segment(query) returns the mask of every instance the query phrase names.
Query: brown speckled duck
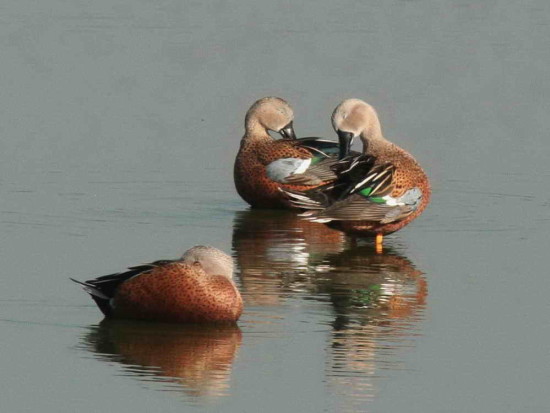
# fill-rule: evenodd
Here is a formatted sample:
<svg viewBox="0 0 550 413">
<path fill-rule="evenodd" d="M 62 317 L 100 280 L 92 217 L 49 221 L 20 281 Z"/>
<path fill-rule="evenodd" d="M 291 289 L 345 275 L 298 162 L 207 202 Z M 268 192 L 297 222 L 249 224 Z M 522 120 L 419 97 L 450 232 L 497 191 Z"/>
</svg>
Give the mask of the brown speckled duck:
<svg viewBox="0 0 550 413">
<path fill-rule="evenodd" d="M 337 177 L 331 168 L 338 160 L 339 145 L 335 142 L 312 138 L 296 139 L 293 127 L 293 110 L 285 100 L 275 97 L 266 97 L 255 102 L 247 112 L 245 120 L 245 131 L 234 167 L 234 178 L 237 191 L 242 198 L 254 208 L 293 208 L 279 188 L 300 191 L 305 191 L 330 182 Z M 280 133 L 284 139 L 275 140 L 269 135 L 268 130 Z"/>
<path fill-rule="evenodd" d="M 117 273 L 82 282 L 72 279 L 84 287 L 106 317 L 174 322 L 202 323 L 207 322 L 236 322 L 241 315 L 243 306 L 241 296 L 232 279 L 233 267 L 232 258 L 216 248 L 205 246 L 195 246 L 184 253 L 179 260 L 163 260 L 130 268 L 125 272 Z"/>
<path fill-rule="evenodd" d="M 376 112 L 372 106 L 359 99 L 347 99 L 337 106 L 332 116 L 332 123 L 342 146 L 342 154 L 346 155 L 354 138 L 359 136 L 363 143 L 363 154 L 356 156 L 346 156 L 337 164 L 333 168 L 338 177 L 334 182 L 315 189 L 301 192 L 293 191 L 286 192 L 294 206 L 309 210 L 303 214 L 309 220 L 320 222 L 355 236 L 375 236 L 377 249 L 381 251 L 383 236 L 401 229 L 421 214 L 429 203 L 431 191 L 428 177 L 414 158 L 407 152 L 383 137 L 379 120 Z"/>
</svg>

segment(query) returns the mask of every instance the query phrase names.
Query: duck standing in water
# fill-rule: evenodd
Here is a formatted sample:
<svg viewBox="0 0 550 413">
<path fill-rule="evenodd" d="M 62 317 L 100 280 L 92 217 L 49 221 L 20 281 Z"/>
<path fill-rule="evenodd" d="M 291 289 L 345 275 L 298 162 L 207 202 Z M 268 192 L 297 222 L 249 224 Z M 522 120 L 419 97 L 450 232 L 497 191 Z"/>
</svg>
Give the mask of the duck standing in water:
<svg viewBox="0 0 550 413">
<path fill-rule="evenodd" d="M 404 227 L 421 214 L 430 201 L 431 190 L 428 178 L 416 160 L 407 152 L 383 137 L 379 120 L 376 112 L 372 106 L 359 99 L 347 99 L 337 106 L 332 115 L 332 124 L 339 137 L 342 160 L 332 167 L 338 178 L 333 182 L 308 191 L 285 191 L 293 206 L 308 210 L 302 215 L 310 220 L 326 224 L 354 236 L 374 236 L 376 240 L 376 250 L 382 252 L 383 235 L 392 233 Z M 356 156 L 347 156 L 354 137 L 360 137 L 363 143 L 363 154 Z"/>
<path fill-rule="evenodd" d="M 205 322 L 236 322 L 242 313 L 243 305 L 241 296 L 233 281 L 233 262 L 231 257 L 220 250 L 207 246 L 195 246 L 184 253 L 180 259 L 172 260 L 164 260 L 129 268 L 128 271 L 104 276 L 83 282 L 71 279 L 83 286 L 84 290 L 88 292 L 106 317 L 174 322 L 200 323 Z"/>
<path fill-rule="evenodd" d="M 285 100 L 275 97 L 266 97 L 255 102 L 247 112 L 245 120 L 245 134 L 242 139 L 240 149 L 237 155 L 234 167 L 234 178 L 237 191 L 242 198 L 254 208 L 292 208 L 287 199 L 279 189 L 305 191 L 335 180 L 337 174 L 330 168 L 338 161 L 339 147 L 338 143 L 314 138 L 297 139 L 293 127 L 293 110 Z M 283 139 L 275 140 L 269 135 L 268 130 L 280 133 Z"/>
</svg>

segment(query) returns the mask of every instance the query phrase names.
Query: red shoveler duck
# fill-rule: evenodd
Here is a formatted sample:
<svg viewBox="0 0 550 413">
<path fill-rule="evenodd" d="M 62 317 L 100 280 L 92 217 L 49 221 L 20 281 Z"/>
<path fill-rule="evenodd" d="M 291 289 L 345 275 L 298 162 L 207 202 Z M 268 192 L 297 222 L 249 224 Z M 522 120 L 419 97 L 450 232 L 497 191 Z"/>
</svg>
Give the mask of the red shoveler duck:
<svg viewBox="0 0 550 413">
<path fill-rule="evenodd" d="M 381 252 L 383 236 L 395 232 L 408 224 L 422 213 L 430 201 L 431 189 L 428 177 L 412 155 L 384 138 L 377 114 L 373 107 L 360 99 L 347 99 L 337 106 L 332 116 L 332 124 L 339 137 L 343 155 L 347 155 L 354 137 L 360 137 L 363 143 L 363 154 L 356 156 L 344 156 L 342 160 L 332 168 L 339 176 L 334 182 L 309 191 L 285 191 L 294 206 L 308 210 L 302 215 L 310 220 L 326 224 L 354 236 L 374 236 L 376 240 L 376 249 Z"/>
<path fill-rule="evenodd" d="M 242 313 L 243 305 L 241 296 L 233 280 L 233 263 L 232 258 L 220 250 L 207 246 L 195 246 L 184 253 L 180 259 L 158 261 L 129 268 L 128 271 L 104 276 L 83 282 L 71 279 L 82 285 L 85 291 L 89 293 L 104 315 L 108 318 L 117 318 L 189 323 L 236 322 Z"/>
<path fill-rule="evenodd" d="M 255 102 L 247 112 L 245 120 L 245 131 L 234 167 L 234 178 L 237 191 L 242 198 L 254 208 L 292 208 L 279 188 L 300 191 L 308 190 L 335 180 L 337 176 L 330 167 L 338 161 L 339 143 L 315 138 L 296 139 L 293 124 L 293 110 L 285 100 L 277 97 L 266 97 Z M 274 140 L 267 131 L 279 132 L 283 139 Z"/>
</svg>

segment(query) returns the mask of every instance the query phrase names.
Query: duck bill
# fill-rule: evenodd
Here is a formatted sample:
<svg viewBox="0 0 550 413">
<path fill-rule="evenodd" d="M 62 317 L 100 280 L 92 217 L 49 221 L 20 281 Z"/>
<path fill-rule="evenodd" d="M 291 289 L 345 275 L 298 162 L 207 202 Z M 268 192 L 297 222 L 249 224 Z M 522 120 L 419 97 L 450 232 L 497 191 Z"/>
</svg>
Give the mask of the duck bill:
<svg viewBox="0 0 550 413">
<path fill-rule="evenodd" d="M 280 130 L 279 131 L 280 135 L 285 139 L 296 139 L 296 135 L 293 126 L 293 122 L 291 121 L 290 123 L 285 126 Z"/>
<path fill-rule="evenodd" d="M 349 155 L 350 152 L 353 139 L 354 135 L 350 132 L 346 132 L 338 130 L 337 132 L 339 140 L 339 159 L 342 159 Z"/>
</svg>

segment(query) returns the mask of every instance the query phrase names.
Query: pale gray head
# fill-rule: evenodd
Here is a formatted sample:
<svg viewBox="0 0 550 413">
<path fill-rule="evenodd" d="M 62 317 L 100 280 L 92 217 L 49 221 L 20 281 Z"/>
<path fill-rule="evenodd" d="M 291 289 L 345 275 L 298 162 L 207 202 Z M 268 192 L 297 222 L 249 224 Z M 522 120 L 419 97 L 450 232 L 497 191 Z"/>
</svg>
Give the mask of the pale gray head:
<svg viewBox="0 0 550 413">
<path fill-rule="evenodd" d="M 359 99 L 347 99 L 340 103 L 335 109 L 332 115 L 332 124 L 339 137 L 340 145 L 340 158 L 346 157 L 350 150 L 352 142 L 355 137 L 360 136 L 366 149 L 369 139 L 375 139 L 382 138 L 381 128 L 377 113 L 372 106 Z"/>
<path fill-rule="evenodd" d="M 190 264 L 199 263 L 207 275 L 223 275 L 230 279 L 233 277 L 233 261 L 231 257 L 219 249 L 209 246 L 198 245 L 193 247 L 185 252 L 181 258 L 182 261 Z"/>
<path fill-rule="evenodd" d="M 245 122 L 245 126 L 248 132 L 252 131 L 259 125 L 265 130 L 273 131 L 281 134 L 282 137 L 288 139 L 295 139 L 296 137 L 293 127 L 293 122 L 294 116 L 293 111 L 289 104 L 283 99 L 276 97 L 266 97 L 257 101 L 251 106 L 246 115 Z"/>
</svg>

